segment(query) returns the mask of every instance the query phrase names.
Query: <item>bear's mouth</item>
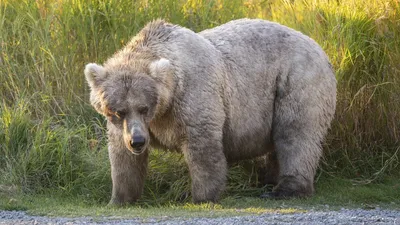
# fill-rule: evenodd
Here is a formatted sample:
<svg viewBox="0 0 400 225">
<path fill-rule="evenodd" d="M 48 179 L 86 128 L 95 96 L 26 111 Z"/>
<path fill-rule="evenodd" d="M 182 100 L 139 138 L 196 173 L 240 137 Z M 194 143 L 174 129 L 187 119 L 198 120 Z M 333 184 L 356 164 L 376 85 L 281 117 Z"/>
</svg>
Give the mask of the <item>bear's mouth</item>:
<svg viewBox="0 0 400 225">
<path fill-rule="evenodd" d="M 132 144 L 133 143 L 129 140 L 130 141 L 125 140 L 125 145 L 127 150 L 133 154 L 135 155 L 139 155 L 146 151 L 148 144 L 148 142 L 143 143 L 145 144 L 136 145 Z"/>
<path fill-rule="evenodd" d="M 129 150 L 132 154 L 137 155 L 139 155 L 146 151 L 148 145 L 148 141 L 141 139 L 140 140 L 136 138 L 131 138 L 127 139 L 126 137 L 125 142 L 125 143 L 127 150 Z"/>
<path fill-rule="evenodd" d="M 137 155 L 139 155 L 143 153 L 146 149 L 145 147 L 141 148 L 136 149 L 136 148 L 131 150 L 132 154 Z"/>
</svg>

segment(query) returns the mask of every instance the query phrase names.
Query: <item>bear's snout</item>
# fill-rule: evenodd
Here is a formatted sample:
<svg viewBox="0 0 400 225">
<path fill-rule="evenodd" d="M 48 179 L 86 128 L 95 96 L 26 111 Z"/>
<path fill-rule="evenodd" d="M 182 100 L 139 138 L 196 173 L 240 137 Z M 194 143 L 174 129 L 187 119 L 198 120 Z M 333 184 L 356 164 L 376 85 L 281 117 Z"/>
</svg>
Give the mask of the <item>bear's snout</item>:
<svg viewBox="0 0 400 225">
<path fill-rule="evenodd" d="M 142 150 L 142 149 L 146 143 L 146 140 L 144 136 L 140 135 L 134 134 L 131 139 L 130 144 L 132 148 L 139 152 L 143 151 Z"/>
<path fill-rule="evenodd" d="M 146 149 L 147 148 L 147 144 L 149 143 L 147 130 L 143 127 L 143 122 L 142 124 L 140 121 L 135 120 L 134 119 L 132 123 L 126 122 L 126 128 L 127 128 L 124 133 L 125 145 L 126 143 L 127 147 L 133 154 L 138 155 L 142 154 Z"/>
</svg>

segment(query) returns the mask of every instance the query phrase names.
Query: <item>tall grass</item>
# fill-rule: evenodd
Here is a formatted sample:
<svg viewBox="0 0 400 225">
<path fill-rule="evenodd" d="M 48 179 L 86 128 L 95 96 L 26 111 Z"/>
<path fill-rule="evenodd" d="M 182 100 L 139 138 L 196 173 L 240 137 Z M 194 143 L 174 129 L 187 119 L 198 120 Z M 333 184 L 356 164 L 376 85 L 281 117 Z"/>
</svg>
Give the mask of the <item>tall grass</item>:
<svg viewBox="0 0 400 225">
<path fill-rule="evenodd" d="M 273 20 L 299 30 L 315 39 L 328 54 L 335 68 L 338 81 L 338 105 L 335 119 L 325 145 L 325 156 L 320 170 L 331 175 L 377 181 L 382 176 L 398 176 L 400 127 L 400 7 L 397 0 L 376 1 L 370 0 L 330 1 L 326 0 L 302 1 L 270 0 L 211 0 L 207 1 L 189 0 L 92 1 L 74 0 L 21 0 L 2 0 L 0 7 L 0 185 L 12 185 L 25 192 L 56 190 L 105 202 L 110 192 L 110 174 L 107 156 L 104 126 L 104 119 L 95 113 L 88 103 L 89 91 L 83 77 L 83 67 L 87 62 L 101 62 L 122 46 L 151 19 L 162 18 L 197 31 L 213 27 L 233 19 L 246 17 Z M 159 202 L 167 200 L 185 200 L 190 189 L 188 173 L 184 161 L 179 155 L 154 151 L 151 155 L 149 176 L 146 184 L 143 202 Z M 255 169 L 240 163 L 231 169 L 228 190 L 230 194 L 259 193 Z"/>
</svg>

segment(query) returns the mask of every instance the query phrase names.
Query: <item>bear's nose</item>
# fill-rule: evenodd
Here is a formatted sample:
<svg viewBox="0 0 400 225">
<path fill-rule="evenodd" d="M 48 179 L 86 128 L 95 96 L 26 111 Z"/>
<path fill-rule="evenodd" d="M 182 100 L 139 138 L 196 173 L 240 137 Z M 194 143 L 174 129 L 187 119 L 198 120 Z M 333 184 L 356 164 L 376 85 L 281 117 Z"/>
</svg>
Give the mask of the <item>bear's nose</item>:
<svg viewBox="0 0 400 225">
<path fill-rule="evenodd" d="M 139 149 L 143 147 L 145 145 L 145 141 L 146 141 L 144 137 L 140 135 L 134 135 L 131 140 L 130 143 L 131 147 L 135 149 Z"/>
</svg>

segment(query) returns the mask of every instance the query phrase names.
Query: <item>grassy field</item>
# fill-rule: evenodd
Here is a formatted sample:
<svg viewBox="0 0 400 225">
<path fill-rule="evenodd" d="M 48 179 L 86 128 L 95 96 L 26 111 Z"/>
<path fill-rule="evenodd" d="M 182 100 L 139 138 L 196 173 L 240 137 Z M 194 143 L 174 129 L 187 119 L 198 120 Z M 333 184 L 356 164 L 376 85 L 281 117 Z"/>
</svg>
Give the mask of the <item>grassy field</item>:
<svg viewBox="0 0 400 225">
<path fill-rule="evenodd" d="M 104 206 L 110 197 L 111 187 L 110 171 L 106 148 L 104 119 L 95 112 L 88 103 L 89 91 L 84 79 L 83 70 L 85 64 L 91 62 L 101 63 L 116 50 L 120 48 L 149 21 L 159 18 L 199 31 L 234 19 L 246 17 L 272 20 L 294 28 L 308 35 L 318 42 L 328 54 L 335 69 L 338 82 L 338 102 L 336 116 L 324 146 L 325 153 L 318 173 L 317 186 L 319 195 L 302 203 L 309 205 L 332 203 L 337 205 L 367 202 L 399 205 L 400 185 L 392 182 L 399 180 L 400 134 L 400 3 L 396 0 L 360 0 L 338 1 L 321 0 L 299 1 L 277 0 L 211 0 L 207 1 L 189 0 L 92 1 L 74 0 L 1 0 L 0 5 L 0 194 L 4 197 L 0 204 L 0 208 L 33 209 L 55 192 L 55 198 L 74 203 L 81 201 L 88 206 L 97 205 Z M 181 155 L 154 151 L 151 155 L 149 175 L 139 207 L 152 207 L 165 206 L 176 201 L 183 202 L 178 207 L 185 207 L 190 198 L 181 194 L 190 191 L 190 182 L 187 169 Z M 257 180 L 258 175 L 250 161 L 231 166 L 229 174 L 229 183 L 221 207 L 228 209 L 237 206 L 236 197 L 258 196 L 263 190 Z M 301 204 L 297 201 L 267 202 L 251 199 L 246 207 L 269 204 L 274 207 L 280 204 Z M 54 203 L 48 202 L 48 207 L 57 210 Z M 342 199 L 336 192 L 353 200 Z M 333 185 L 343 181 L 345 185 Z"/>
<path fill-rule="evenodd" d="M 32 195 L 8 194 L 0 194 L 0 209 L 13 210 L 24 210 L 31 214 L 39 215 L 73 217 L 80 216 L 90 216 L 95 217 L 112 216 L 118 218 L 125 218 L 140 217 L 144 219 L 149 217 L 156 218 L 162 218 L 166 216 L 173 217 L 210 217 L 233 216 L 279 212 L 280 213 L 295 213 L 306 212 L 310 210 L 338 210 L 342 208 L 355 208 L 372 209 L 376 208 L 389 209 L 399 209 L 400 203 L 400 183 L 399 179 L 395 180 L 385 180 L 385 182 L 380 184 L 372 184 L 360 186 L 356 186 L 348 180 L 336 178 L 334 179 L 324 179 L 317 183 L 317 191 L 316 195 L 307 199 L 275 200 L 266 200 L 255 197 L 243 196 L 243 193 L 248 194 L 251 192 L 243 191 L 242 196 L 238 196 L 232 195 L 224 197 L 219 204 L 207 204 L 195 205 L 189 202 L 165 201 L 160 202 L 155 201 L 141 200 L 134 206 L 119 208 L 107 206 L 105 202 L 98 202 L 89 197 L 81 196 L 67 195 L 63 192 L 50 192 Z"/>
</svg>

